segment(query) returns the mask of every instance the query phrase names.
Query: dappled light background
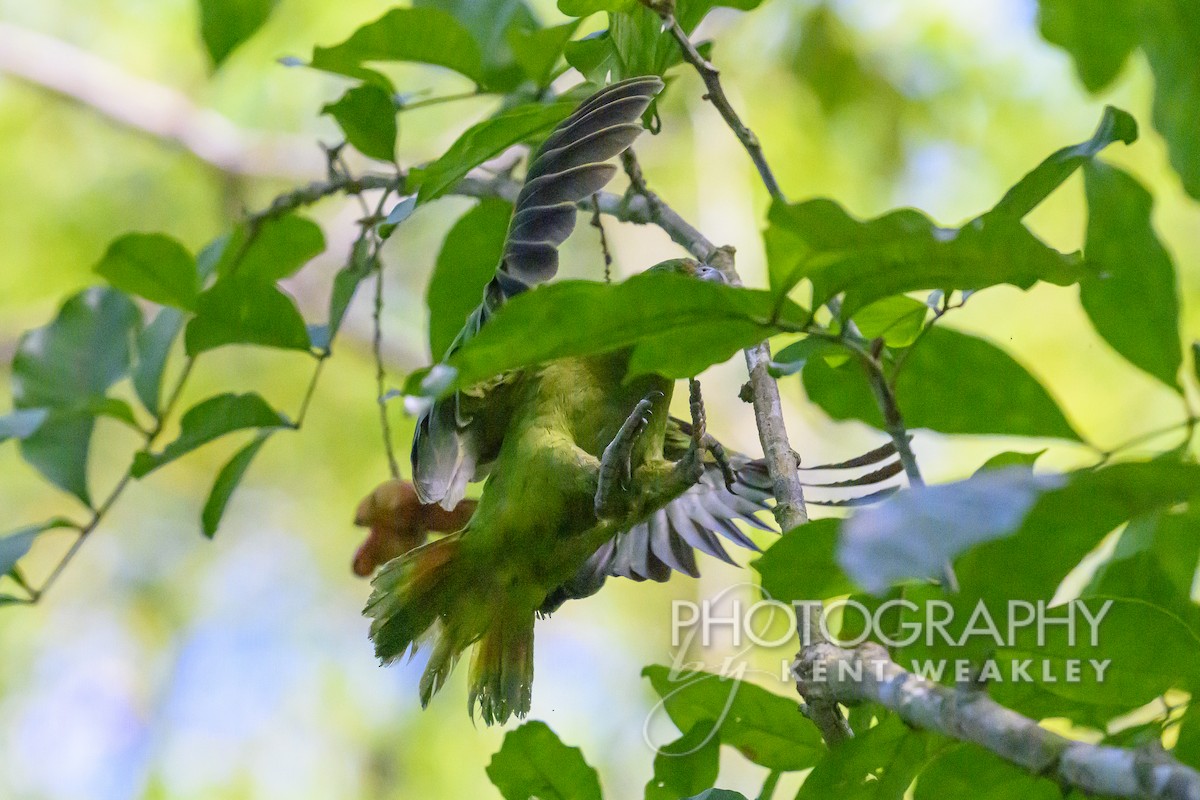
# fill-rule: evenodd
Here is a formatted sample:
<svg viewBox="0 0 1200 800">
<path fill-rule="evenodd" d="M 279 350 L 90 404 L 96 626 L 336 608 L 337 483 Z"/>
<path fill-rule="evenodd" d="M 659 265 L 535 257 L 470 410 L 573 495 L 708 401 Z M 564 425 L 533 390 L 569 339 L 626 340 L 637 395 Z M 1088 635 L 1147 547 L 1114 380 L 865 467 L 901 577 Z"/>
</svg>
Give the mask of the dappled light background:
<svg viewBox="0 0 1200 800">
<path fill-rule="evenodd" d="M 471 725 L 461 675 L 422 713 L 415 697 L 421 663 L 378 668 L 360 612 L 369 588 L 348 566 L 362 533 L 351 526 L 356 501 L 386 476 L 370 351 L 370 291 L 363 286 L 302 432 L 276 435 L 256 462 L 213 542 L 200 534 L 199 513 L 215 473 L 244 441 L 222 440 L 135 485 L 40 606 L 0 609 L 0 798 L 453 798 L 498 796 L 483 772 L 502 732 Z M 1067 56 L 1039 38 L 1033 0 L 768 1 L 752 14 L 717 8 L 699 34 L 721 36 L 713 57 L 791 199 L 831 196 L 859 217 L 911 205 L 950 225 L 987 210 L 1012 183 L 1054 149 L 1090 136 L 1106 101 L 1130 110 L 1141 123 L 1142 139 L 1104 154 L 1148 185 L 1156 199 L 1155 223 L 1180 272 L 1185 340 L 1200 334 L 1200 207 L 1186 199 L 1149 122 L 1151 79 L 1142 55 L 1135 55 L 1107 95 L 1087 96 Z M 307 139 L 315 158 L 297 163 L 295 180 L 231 177 L 168 145 L 114 124 L 86 107 L 0 73 L 0 385 L 20 333 L 49 321 L 64 296 L 98 280 L 91 270 L 110 240 L 126 230 L 165 231 L 195 250 L 318 166 L 317 142 L 336 142 L 336 126 L 318 110 L 339 95 L 345 80 L 275 61 L 339 41 L 390 6 L 377 0 L 284 0 L 264 29 L 210 77 L 191 0 L 0 1 L 0 21 L 51 35 L 223 113 L 244 129 Z M 599 769 L 608 797 L 637 797 L 651 773 L 652 749 L 640 736 L 655 701 L 639 670 L 671 658 L 670 599 L 709 596 L 754 575 L 707 559 L 700 580 L 677 577 L 664 586 L 613 581 L 596 599 L 571 604 L 539 627 L 533 712 Z M 1002 286 L 975 298 L 946 323 L 985 335 L 1017 357 L 1049 388 L 1080 432 L 1102 448 L 1184 417 L 1178 398 L 1117 356 L 1089 327 L 1072 288 L 1040 286 L 1028 293 Z M 761 238 L 768 198 L 740 146 L 707 103 L 697 76 L 680 69 L 662 108 L 663 134 L 639 146 L 650 184 L 713 240 L 734 244 L 747 283 L 766 282 Z M 424 288 L 445 232 L 470 202 L 450 197 L 418 212 L 386 245 L 386 347 L 390 386 L 428 361 Z M 200 365 L 189 398 L 251 387 L 294 416 L 312 366 L 305 355 L 242 348 Z M 1095 458 L 1079 445 L 960 437 L 953 442 L 921 432 L 915 446 L 931 481 L 963 477 L 1000 450 L 1049 448 L 1045 464 L 1066 468 Z M 852 455 L 884 439 L 859 424 L 834 424 L 809 404 L 795 378 L 783 382 L 794 446 L 809 463 Z M 325 229 L 329 250 L 287 284 L 302 308 L 318 320 L 361 213 L 356 204 L 330 200 L 310 212 Z M 76 509 L 72 500 L 39 482 L 10 442 L 0 446 L 0 532 Z M 399 154 L 403 165 L 430 160 L 495 103 L 481 99 L 401 114 Z M 752 413 L 737 397 L 745 367 L 739 359 L 712 369 L 705 382 L 711 427 L 737 448 L 757 453 Z M 1030 218 L 1033 229 L 1062 251 L 1079 247 L 1085 222 L 1078 175 Z M 608 223 L 618 273 L 625 276 L 678 252 L 660 231 Z M 137 444 L 122 428 L 102 421 L 91 467 L 97 494 L 107 491 Z M 565 274 L 598 279 L 603 269 L 594 228 L 581 224 L 565 249 Z M 470 88 L 463 79 L 436 69 L 395 69 L 404 90 L 450 93 Z M 51 533 L 40 537 L 27 564 L 34 577 L 49 571 L 70 539 Z M 728 756 L 721 785 L 754 794 L 765 771 Z M 786 692 L 775 674 L 789 648 L 756 656 L 765 686 Z M 398 450 L 405 454 L 413 423 L 392 403 Z M 674 737 L 669 723 L 652 717 L 647 729 L 655 745 Z M 719 647 L 690 655 L 718 668 L 726 651 Z M 552 1 L 533 3 L 546 21 L 560 18 Z"/>
</svg>

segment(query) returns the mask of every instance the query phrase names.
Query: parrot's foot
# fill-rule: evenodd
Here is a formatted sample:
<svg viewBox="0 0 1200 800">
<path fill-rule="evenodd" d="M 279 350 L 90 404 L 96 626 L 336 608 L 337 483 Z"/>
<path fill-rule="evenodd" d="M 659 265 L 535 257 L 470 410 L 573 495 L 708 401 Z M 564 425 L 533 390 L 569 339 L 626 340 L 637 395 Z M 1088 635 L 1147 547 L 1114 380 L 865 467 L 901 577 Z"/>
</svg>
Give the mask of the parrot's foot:
<svg viewBox="0 0 1200 800">
<path fill-rule="evenodd" d="M 595 500 L 595 511 L 597 518 L 602 520 L 616 518 L 624 511 L 627 504 L 626 494 L 630 485 L 632 453 L 638 438 L 648 425 L 655 400 L 663 397 L 663 393 L 655 391 L 639 401 L 602 454 Z"/>
</svg>

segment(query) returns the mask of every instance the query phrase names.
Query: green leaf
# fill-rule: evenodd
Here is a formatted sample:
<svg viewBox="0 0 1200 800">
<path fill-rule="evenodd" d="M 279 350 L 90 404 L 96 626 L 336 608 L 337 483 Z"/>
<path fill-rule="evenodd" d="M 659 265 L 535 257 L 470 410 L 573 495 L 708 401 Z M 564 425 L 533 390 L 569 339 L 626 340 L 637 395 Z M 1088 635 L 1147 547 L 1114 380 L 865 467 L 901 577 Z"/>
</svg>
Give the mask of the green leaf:
<svg viewBox="0 0 1200 800">
<path fill-rule="evenodd" d="M 1112 557 L 1098 568 L 1089 583 L 1081 592 L 1082 597 L 1109 597 L 1144 601 L 1164 610 L 1181 620 L 1195 632 L 1200 633 L 1200 607 L 1190 599 L 1197 564 L 1200 559 L 1200 538 L 1195 535 L 1200 519 L 1194 510 L 1180 514 L 1154 514 L 1132 520 L 1121 533 Z"/>
<path fill-rule="evenodd" d="M 109 247 L 96 268 L 96 272 L 116 288 L 161 304 L 194 311 L 199 287 L 195 261 L 189 252 L 175 240 L 162 234 L 129 233 L 115 240 Z"/>
<path fill-rule="evenodd" d="M 1037 476 L 1017 467 L 980 473 L 967 480 L 947 484 L 910 488 L 858 513 L 843 522 L 837 560 L 851 580 L 876 595 L 905 580 L 940 577 L 945 563 L 975 545 L 1012 535 L 1042 494 L 1067 482 L 1063 476 Z"/>
<path fill-rule="evenodd" d="M 22 458 L 52 484 L 71 494 L 90 507 L 91 503 L 87 472 L 91 438 L 94 428 L 95 420 L 92 414 L 81 411 L 53 411 L 36 433 L 21 441 L 20 448 Z"/>
<path fill-rule="evenodd" d="M 1140 3 L 1142 43 L 1155 78 L 1155 93 L 1153 113 L 1154 125 L 1167 142 L 1171 165 L 1180 176 L 1185 190 L 1194 198 L 1200 199 L 1200 117 L 1194 112 L 1200 101 L 1200 71 L 1197 67 L 1196 55 L 1200 50 L 1200 19 L 1191 0 L 1148 0 Z"/>
<path fill-rule="evenodd" d="M 20 341 L 13 362 L 13 403 L 19 408 L 47 407 L 58 408 L 73 407 L 90 399 L 102 397 L 111 386 L 127 374 L 130 363 L 131 343 L 141 324 L 141 315 L 129 297 L 118 290 L 94 287 L 73 296 L 63 305 L 54 321 L 48 325 L 26 333 Z"/>
<path fill-rule="evenodd" d="M 493 757 L 486 771 L 493 784 L 506 800 L 600 800 L 602 795 L 597 774 L 585 761 L 580 749 L 566 746 L 545 723 L 533 721 L 507 732 L 501 749 Z"/>
<path fill-rule="evenodd" d="M 830 797 L 842 800 L 902 800 L 913 779 L 925 764 L 946 745 L 946 740 L 939 736 L 910 728 L 896 716 L 888 716 L 879 724 L 829 751 L 808 776 L 795 800 L 825 800 Z"/>
<path fill-rule="evenodd" d="M 212 397 L 196 405 L 182 416 L 179 436 L 159 453 L 137 453 L 132 470 L 133 477 L 141 478 L 158 468 L 179 458 L 206 444 L 231 432 L 248 429 L 271 429 L 289 426 L 288 420 L 270 407 L 260 395 L 252 393 L 238 395 L 224 394 Z"/>
<path fill-rule="evenodd" d="M 1081 81 L 1090 92 L 1095 93 L 1107 86 L 1115 79 L 1138 43 L 1138 11 L 1135 3 L 1112 3 L 1105 0 L 1040 0 L 1040 28 L 1043 38 L 1069 52 L 1073 58 Z"/>
<path fill-rule="evenodd" d="M 214 67 L 220 66 L 235 48 L 247 40 L 264 24 L 277 4 L 277 0 L 199 0 L 201 35 Z"/>
<path fill-rule="evenodd" d="M 462 74 L 481 86 L 484 82 L 483 57 L 470 32 L 449 13 L 435 8 L 395 8 L 375 21 L 360 28 L 347 40 L 331 47 L 314 49 L 311 63 L 312 67 L 373 82 L 379 78 L 378 73 L 363 68 L 364 62 L 385 61 L 417 62 L 445 67 Z"/>
<path fill-rule="evenodd" d="M 87 464 L 93 423 L 92 414 L 85 410 L 88 404 L 102 400 L 110 387 L 129 372 L 132 342 L 141 324 L 141 314 L 128 296 L 114 289 L 94 287 L 71 297 L 63 306 L 53 322 L 23 335 L 14 358 L 12 390 L 16 409 L 52 409 L 36 431 L 21 441 L 22 457 L 51 482 L 90 505 L 87 481 Z"/>
<path fill-rule="evenodd" d="M 350 262 L 335 275 L 330 302 L 329 321 L 329 339 L 331 344 L 340 328 L 347 310 L 356 292 L 358 285 L 376 269 L 378 261 L 373 257 L 372 248 L 368 240 L 360 238 L 353 247 Z"/>
<path fill-rule="evenodd" d="M 990 214 L 1008 216 L 1014 219 L 1020 219 L 1027 215 L 1080 168 L 1093 161 L 1102 150 L 1118 141 L 1131 145 L 1138 137 L 1137 122 L 1128 113 L 1111 106 L 1107 106 L 1097 129 L 1091 138 L 1082 143 L 1060 149 L 1047 158 L 1006 193 Z"/>
<path fill-rule="evenodd" d="M 1010 800 L 1015 797 L 1024 800 L 1060 800 L 1062 795 L 1056 784 L 1047 778 L 1034 775 L 975 745 L 963 744 L 948 749 L 941 754 L 921 772 L 913 796 L 914 800 Z"/>
<path fill-rule="evenodd" d="M 529 31 L 514 29 L 510 32 L 508 39 L 515 60 L 529 80 L 539 87 L 548 86 L 553 77 L 554 71 L 563 53 L 564 47 L 580 24 L 578 20 L 557 26 Z"/>
<path fill-rule="evenodd" d="M 224 245 L 216 269 L 218 275 L 223 277 L 235 275 L 240 279 L 272 282 L 291 276 L 314 257 L 325 250 L 324 234 L 316 223 L 292 213 L 284 215 L 265 219 L 255 227 L 247 224 L 239 225 Z"/>
<path fill-rule="evenodd" d="M 1200 703 L 1192 702 L 1180 723 L 1179 735 L 1175 746 L 1171 752 L 1178 759 L 1196 769 L 1200 769 Z"/>
<path fill-rule="evenodd" d="M 530 32 L 541 28 L 536 17 L 524 0 L 415 0 L 414 8 L 428 7 L 440 9 L 449 13 L 469 31 L 477 44 L 483 60 L 484 83 L 490 91 L 505 93 L 518 89 L 523 76 L 521 68 L 515 63 L 514 54 L 509 44 L 510 38 L 515 32 Z"/>
<path fill-rule="evenodd" d="M 775 298 L 768 292 L 728 286 L 672 274 L 644 273 L 616 285 L 585 281 L 561 281 L 524 292 L 506 303 L 480 332 L 449 358 L 455 379 L 435 387 L 442 392 L 477 383 L 499 373 L 560 358 L 593 354 L 633 346 L 629 375 L 654 372 L 672 378 L 689 377 L 774 333 L 772 318 L 799 326 L 808 314 L 790 302 L 783 305 L 775 317 Z M 530 330 L 557 332 L 553 337 L 528 335 Z"/>
<path fill-rule="evenodd" d="M 750 683 L 705 672 L 678 673 L 665 666 L 648 666 L 642 672 L 650 681 L 672 721 L 682 731 L 692 731 L 707 722 L 715 729 L 721 743 L 735 747 L 748 759 L 767 768 L 787 771 L 807 769 L 817 763 L 826 749 L 816 727 L 799 712 L 795 700 L 782 697 Z"/>
<path fill-rule="evenodd" d="M 760 574 L 762 590 L 764 598 L 788 604 L 798 601 L 820 600 L 853 592 L 856 587 L 836 563 L 835 557 L 841 520 L 831 518 L 810 522 L 787 533 L 769 547 L 761 557 L 751 562 L 751 566 Z"/>
<path fill-rule="evenodd" d="M 270 437 L 270 431 L 260 434 L 249 444 L 238 452 L 222 469 L 218 475 L 203 509 L 202 516 L 203 534 L 210 539 L 215 535 L 229 501 L 258 452 Z"/>
<path fill-rule="evenodd" d="M 1098 162 L 1089 164 L 1084 171 L 1089 214 L 1085 250 L 1086 261 L 1098 273 L 1081 282 L 1080 300 L 1098 333 L 1126 359 L 1175 390 L 1182 391 L 1177 375 L 1183 359 L 1179 331 L 1179 308 L 1175 271 L 1169 255 L 1155 234 L 1151 223 L 1152 197 L 1135 179 L 1118 169 Z"/>
<path fill-rule="evenodd" d="M 371 84 L 363 84 L 346 91 L 338 101 L 324 106 L 321 112 L 333 116 L 342 130 L 348 142 L 366 156 L 384 161 L 393 161 L 398 130 L 396 117 L 397 109 L 390 92 Z"/>
<path fill-rule="evenodd" d="M 183 328 L 185 318 L 183 313 L 174 308 L 163 308 L 149 325 L 145 327 L 138 337 L 136 350 L 137 358 L 132 374 L 133 388 L 144 408 L 156 417 L 159 415 L 162 381 L 171 347 Z"/>
<path fill-rule="evenodd" d="M 1096 620 L 1094 644 L 1091 637 L 1092 625 L 1083 622 L 1083 612 L 1076 612 L 1081 621 L 1075 634 L 1064 625 L 1020 628 L 1015 633 L 1015 647 L 1000 648 L 996 653 L 998 661 L 1032 657 L 1050 664 L 1045 669 L 1053 678 L 1045 681 L 1040 670 L 1032 684 L 1043 693 L 1032 708 L 1041 713 L 1069 715 L 1078 706 L 1105 706 L 1113 716 L 1142 706 L 1174 688 L 1190 687 L 1200 673 L 1195 654 L 1200 650 L 1200 638 L 1177 617 L 1152 604 L 1137 600 L 1096 597 L 1086 600 L 1087 615 Z M 1066 674 L 1066 662 L 1092 659 L 1109 661 L 1102 677 L 1084 663 L 1076 681 L 1053 679 Z M 996 700 L 1024 712 L 1022 696 L 1029 688 L 1010 684 L 995 691 Z"/>
<path fill-rule="evenodd" d="M 497 198 L 487 198 L 464 214 L 449 231 L 438 255 L 427 293 L 431 352 L 435 360 L 440 360 L 464 324 L 468 316 L 480 302 L 484 288 L 494 275 L 500 260 L 513 208 L 511 203 Z"/>
<path fill-rule="evenodd" d="M 559 102 L 548 104 L 532 103 L 516 106 L 473 126 L 463 133 L 440 158 L 421 170 L 418 203 L 426 203 L 447 193 L 471 170 L 510 147 L 552 127 L 566 117 L 574 108 L 574 103 Z"/>
<path fill-rule="evenodd" d="M 614 12 L 629 9 L 637 0 L 558 0 L 557 5 L 559 11 L 568 16 L 583 17 L 599 12 Z"/>
<path fill-rule="evenodd" d="M 934 327 L 912 348 L 894 384 L 894 393 L 904 421 L 910 429 L 924 428 L 950 434 L 996 434 L 1081 440 L 1049 394 L 1016 360 L 988 341 L 944 327 Z M 881 430 L 885 429 L 883 418 L 862 366 L 855 359 L 836 369 L 817 358 L 804 367 L 802 378 L 808 397 L 835 420 L 860 420 Z"/>
<path fill-rule="evenodd" d="M 707 720 L 698 724 L 680 738 L 659 748 L 654 760 L 654 775 L 645 787 L 644 800 L 677 800 L 682 797 L 690 797 L 712 787 L 718 777 L 720 739 L 713 734 L 711 721 Z"/>
<path fill-rule="evenodd" d="M 879 300 L 868 305 L 854 314 L 853 319 L 862 335 L 868 339 L 882 338 L 887 346 L 896 348 L 909 346 L 915 341 L 923 327 L 930 308 L 926 304 L 904 295 L 897 295 Z"/>
<path fill-rule="evenodd" d="M 305 323 L 293 300 L 271 283 L 233 276 L 220 279 L 200 296 L 197 316 L 188 323 L 185 334 L 186 349 L 189 357 L 230 344 L 246 344 L 308 351 L 311 345 Z"/>
<path fill-rule="evenodd" d="M 1045 448 L 1032 452 L 1006 451 L 991 457 L 976 472 L 1013 467 L 1026 467 L 1031 473 L 1037 460 L 1046 452 Z"/>
<path fill-rule="evenodd" d="M 22 440 L 34 434 L 46 420 L 50 412 L 45 408 L 31 408 L 16 410 L 0 418 L 0 443 L 12 439 Z"/>
<path fill-rule="evenodd" d="M 45 526 L 37 525 L 24 528 L 0 538 L 0 576 L 4 576 L 10 572 L 21 558 L 25 556 L 31 548 L 36 537 L 45 530 Z"/>
<path fill-rule="evenodd" d="M 866 222 L 852 218 L 837 202 L 821 199 L 790 205 L 777 202 L 770 209 L 766 243 L 772 287 L 780 294 L 791 290 L 802 278 L 812 281 L 814 305 L 820 305 L 844 291 L 843 313 L 851 315 L 878 299 L 910 291 L 938 289 L 979 289 L 1006 283 L 1029 289 L 1038 279 L 1065 286 L 1078 281 L 1084 272 L 1078 255 L 1064 255 L 1042 243 L 1018 221 L 1007 216 L 985 216 L 959 230 L 941 228 L 916 210 L 899 210 Z"/>
<path fill-rule="evenodd" d="M 815 200 L 793 205 L 773 204 L 766 238 L 771 284 L 778 292 L 788 292 L 803 278 L 812 281 L 814 307 L 842 292 L 847 292 L 842 311 L 847 315 L 882 297 L 917 290 L 979 289 L 998 284 L 1011 284 L 1027 289 L 1040 279 L 1063 286 L 1076 282 L 1085 274 L 1077 255 L 1065 255 L 1047 246 L 1019 222 L 1079 168 L 1114 141 L 1132 142 L 1137 136 L 1136 122 L 1125 112 L 1108 107 L 1094 136 L 1083 143 L 1056 151 L 1008 191 L 995 208 L 957 230 L 941 228 L 915 210 L 899 210 L 863 223 L 849 216 L 839 205 L 828 200 Z"/>
</svg>

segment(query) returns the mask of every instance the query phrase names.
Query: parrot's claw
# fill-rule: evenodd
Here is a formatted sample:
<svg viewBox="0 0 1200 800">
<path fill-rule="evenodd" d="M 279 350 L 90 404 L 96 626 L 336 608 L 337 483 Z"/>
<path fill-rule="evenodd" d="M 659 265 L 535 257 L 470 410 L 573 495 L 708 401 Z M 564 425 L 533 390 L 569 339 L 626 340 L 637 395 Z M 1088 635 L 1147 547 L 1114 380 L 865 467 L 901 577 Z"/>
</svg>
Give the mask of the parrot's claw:
<svg viewBox="0 0 1200 800">
<path fill-rule="evenodd" d="M 638 438 L 648 425 L 651 417 L 654 401 L 664 396 L 661 392 L 653 392 L 638 402 L 602 455 L 595 498 L 595 512 L 598 519 L 611 519 L 617 517 L 624 508 L 624 496 L 631 479 L 631 462 L 633 450 Z"/>
</svg>

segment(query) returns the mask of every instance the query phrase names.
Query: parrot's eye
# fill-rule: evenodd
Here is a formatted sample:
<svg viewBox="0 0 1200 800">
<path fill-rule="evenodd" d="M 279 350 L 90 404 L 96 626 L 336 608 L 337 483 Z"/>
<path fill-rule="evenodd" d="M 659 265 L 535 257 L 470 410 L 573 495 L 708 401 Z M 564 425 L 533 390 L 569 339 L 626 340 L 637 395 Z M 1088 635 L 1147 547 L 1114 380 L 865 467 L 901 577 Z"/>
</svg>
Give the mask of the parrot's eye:
<svg viewBox="0 0 1200 800">
<path fill-rule="evenodd" d="M 723 283 L 725 282 L 724 275 L 717 269 L 711 266 L 705 265 L 700 265 L 696 268 L 695 277 L 702 280 Z"/>
</svg>

